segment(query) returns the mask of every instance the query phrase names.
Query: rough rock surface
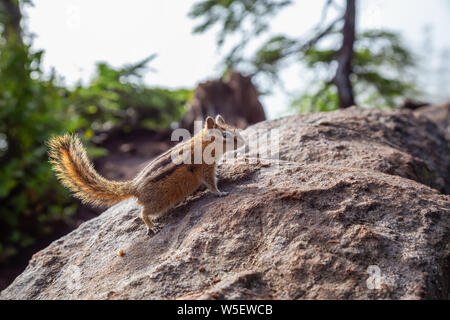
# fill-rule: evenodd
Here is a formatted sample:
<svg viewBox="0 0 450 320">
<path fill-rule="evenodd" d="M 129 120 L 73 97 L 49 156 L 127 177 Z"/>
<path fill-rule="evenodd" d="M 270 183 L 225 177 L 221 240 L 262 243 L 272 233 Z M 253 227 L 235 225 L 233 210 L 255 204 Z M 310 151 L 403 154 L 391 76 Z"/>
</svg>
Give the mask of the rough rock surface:
<svg viewBox="0 0 450 320">
<path fill-rule="evenodd" d="M 165 225 L 161 232 L 150 238 L 145 235 L 145 227 L 138 217 L 139 209 L 133 199 L 118 204 L 33 256 L 26 270 L 0 295 L 1 299 L 236 299 L 372 299 L 447 298 L 449 291 L 450 261 L 450 196 L 440 192 L 448 189 L 448 144 L 431 121 L 413 115 L 410 111 L 385 112 L 351 108 L 344 111 L 290 117 L 258 124 L 245 131 L 248 136 L 253 129 L 265 131 L 276 128 L 280 130 L 280 161 L 262 159 L 258 162 L 249 155 L 248 161 L 227 159 L 219 167 L 220 188 L 231 193 L 226 197 L 218 198 L 204 190 L 198 191 L 159 220 Z"/>
<path fill-rule="evenodd" d="M 439 128 L 443 133 L 448 141 L 450 141 L 450 101 L 441 105 L 430 105 L 419 108 L 413 113 L 418 117 L 426 117 L 438 125 Z"/>
<path fill-rule="evenodd" d="M 194 120 L 203 121 L 208 116 L 214 117 L 218 114 L 222 115 L 228 123 L 242 129 L 252 124 L 266 120 L 264 110 L 258 98 L 258 93 L 252 82 L 250 77 L 244 76 L 240 73 L 235 71 L 230 71 L 226 79 L 220 79 L 207 81 L 198 85 L 193 100 L 189 109 L 180 124 L 180 126 L 193 132 L 194 128 Z"/>
<path fill-rule="evenodd" d="M 410 111 L 379 111 L 353 107 L 349 110 L 326 113 L 317 113 L 306 116 L 291 117 L 288 121 L 284 118 L 254 125 L 251 129 L 255 131 L 264 131 L 278 129 L 280 133 L 280 159 L 293 162 L 339 166 L 374 170 L 411 179 L 433 187 L 446 194 L 450 194 L 450 158 L 449 145 L 450 141 L 445 139 L 440 125 L 421 115 L 416 116 Z M 260 147 L 257 151 L 262 152 Z"/>
</svg>

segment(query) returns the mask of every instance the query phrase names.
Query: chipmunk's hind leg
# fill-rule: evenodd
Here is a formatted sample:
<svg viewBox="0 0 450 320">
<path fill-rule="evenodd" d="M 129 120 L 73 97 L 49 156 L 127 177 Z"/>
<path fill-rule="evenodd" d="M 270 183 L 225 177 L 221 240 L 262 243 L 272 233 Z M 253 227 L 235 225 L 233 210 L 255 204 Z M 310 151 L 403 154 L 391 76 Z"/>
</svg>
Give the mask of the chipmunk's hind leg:
<svg viewBox="0 0 450 320">
<path fill-rule="evenodd" d="M 143 208 L 141 212 L 141 217 L 145 224 L 146 224 L 147 230 L 147 235 L 150 235 L 148 236 L 158 233 L 162 228 L 163 227 L 159 224 L 153 222 L 149 217 L 151 215 L 155 215 L 153 214 L 149 214 L 149 210 L 144 207 Z"/>
<path fill-rule="evenodd" d="M 209 190 L 213 193 L 220 197 L 228 195 L 228 192 L 222 192 L 218 189 L 217 185 L 217 181 L 215 169 L 216 168 L 210 167 L 203 171 L 203 183 L 207 188 Z"/>
</svg>

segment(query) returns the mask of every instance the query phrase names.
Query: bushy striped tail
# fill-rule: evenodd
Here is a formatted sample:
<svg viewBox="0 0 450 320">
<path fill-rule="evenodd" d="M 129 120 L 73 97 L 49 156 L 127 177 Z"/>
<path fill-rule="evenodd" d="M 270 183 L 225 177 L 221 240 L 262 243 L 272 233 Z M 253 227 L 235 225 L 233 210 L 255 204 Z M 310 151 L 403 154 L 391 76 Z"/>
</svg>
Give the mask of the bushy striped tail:
<svg viewBox="0 0 450 320">
<path fill-rule="evenodd" d="M 48 142 L 50 163 L 52 164 L 57 176 L 64 185 L 74 192 L 74 196 L 80 199 L 85 203 L 95 206 L 105 207 L 110 206 L 122 200 L 133 196 L 134 190 L 130 181 L 122 182 L 111 181 L 104 178 L 97 173 L 87 156 L 84 148 L 79 139 L 76 135 L 67 134 L 63 136 L 53 138 Z"/>
</svg>

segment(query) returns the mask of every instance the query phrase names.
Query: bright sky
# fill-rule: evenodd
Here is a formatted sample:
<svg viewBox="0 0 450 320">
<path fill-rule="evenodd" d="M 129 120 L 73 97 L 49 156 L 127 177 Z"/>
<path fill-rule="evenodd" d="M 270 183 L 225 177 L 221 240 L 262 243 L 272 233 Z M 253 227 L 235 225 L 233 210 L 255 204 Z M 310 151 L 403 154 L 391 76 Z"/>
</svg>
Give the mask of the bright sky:
<svg viewBox="0 0 450 320">
<path fill-rule="evenodd" d="M 44 70 L 49 71 L 53 66 L 59 75 L 63 76 L 66 84 L 74 84 L 80 79 L 86 81 L 91 77 L 96 61 L 106 61 L 116 67 L 141 60 L 155 52 L 159 56 L 149 64 L 158 72 L 149 72 L 145 77 L 146 84 L 171 88 L 182 87 L 193 87 L 201 81 L 219 76 L 221 55 L 215 44 L 215 31 L 200 35 L 192 35 L 191 31 L 197 23 L 186 16 L 194 1 L 182 0 L 154 0 L 150 1 L 134 0 L 121 1 L 115 0 L 92 0 L 88 1 L 64 0 L 34 0 L 34 6 L 26 9 L 28 30 L 36 35 L 32 46 L 36 49 L 44 49 Z M 358 21 L 360 28 L 386 28 L 402 32 L 411 48 L 423 49 L 425 25 L 431 26 L 432 49 L 429 54 L 433 56 L 431 65 L 437 68 L 439 55 L 445 47 L 450 48 L 450 0 L 361 0 Z M 317 1 L 297 0 L 294 5 L 282 11 L 272 23 L 273 31 L 298 36 L 304 35 L 319 21 L 324 0 Z M 273 94 L 262 99 L 269 118 L 274 118 L 283 113 L 289 101 L 287 94 L 276 89 Z M 283 72 L 282 76 L 287 90 L 292 91 L 307 86 L 300 69 L 292 68 Z M 437 90 L 436 85 L 429 90 Z"/>
</svg>

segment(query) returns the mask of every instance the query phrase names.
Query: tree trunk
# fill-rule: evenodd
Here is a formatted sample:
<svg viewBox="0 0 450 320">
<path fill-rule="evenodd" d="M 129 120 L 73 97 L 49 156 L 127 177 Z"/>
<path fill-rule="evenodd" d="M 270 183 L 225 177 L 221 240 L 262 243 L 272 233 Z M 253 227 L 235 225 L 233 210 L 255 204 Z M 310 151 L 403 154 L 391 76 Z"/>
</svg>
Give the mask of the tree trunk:
<svg viewBox="0 0 450 320">
<path fill-rule="evenodd" d="M 352 62 L 354 51 L 355 31 L 356 9 L 356 0 L 346 0 L 346 9 L 344 17 L 343 38 L 343 42 L 339 52 L 338 61 L 338 66 L 334 80 L 337 87 L 339 99 L 340 108 L 346 108 L 355 104 L 352 86 L 350 78 L 352 71 Z"/>
<path fill-rule="evenodd" d="M 4 27 L 4 35 L 6 39 L 13 37 L 20 43 L 23 43 L 22 38 L 22 29 L 20 24 L 21 22 L 22 16 L 19 5 L 18 1 L 12 0 L 0 0 L 0 10 L 4 12 L 6 19 Z"/>
</svg>

